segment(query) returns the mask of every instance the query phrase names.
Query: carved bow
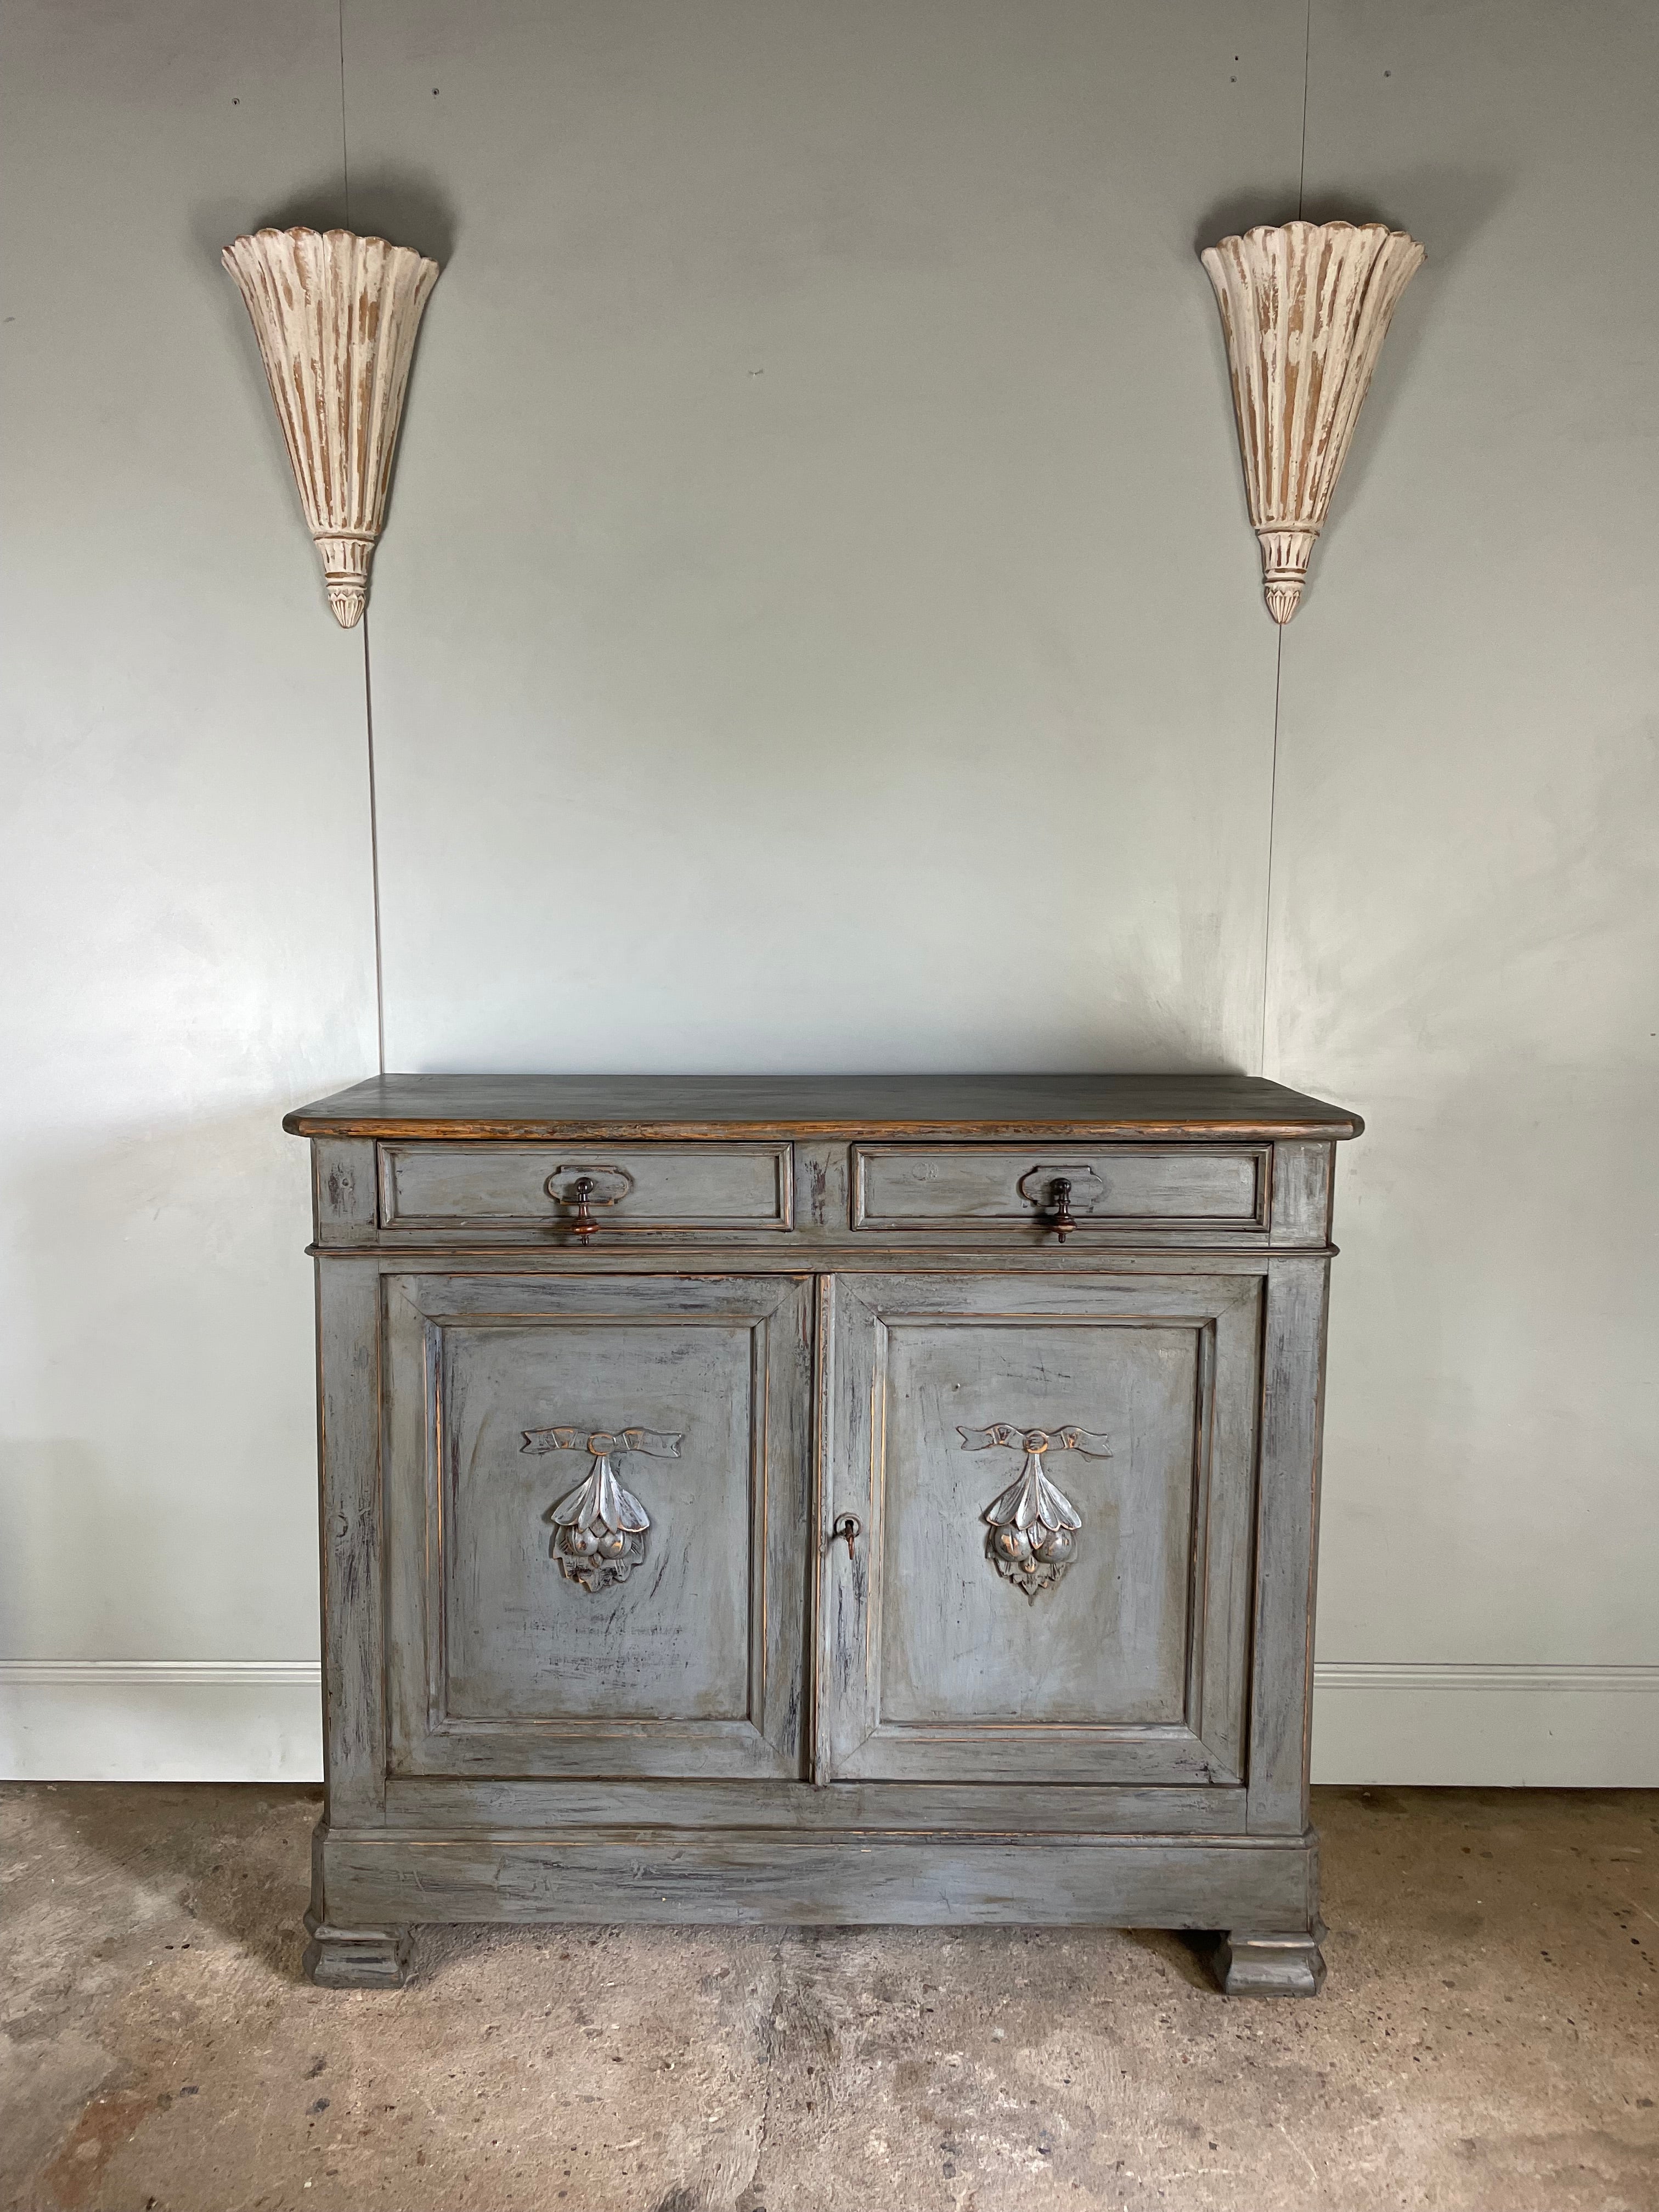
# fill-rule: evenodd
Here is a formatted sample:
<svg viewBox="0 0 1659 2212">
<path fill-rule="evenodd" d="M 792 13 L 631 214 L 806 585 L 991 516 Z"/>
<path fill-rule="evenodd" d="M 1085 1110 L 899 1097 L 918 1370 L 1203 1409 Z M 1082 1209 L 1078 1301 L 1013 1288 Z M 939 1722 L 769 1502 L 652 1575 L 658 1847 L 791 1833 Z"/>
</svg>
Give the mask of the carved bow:
<svg viewBox="0 0 1659 2212">
<path fill-rule="evenodd" d="M 1054 1431 L 1037 1429 L 1023 1431 L 1006 1424 L 997 1424 L 988 1428 L 975 1430 L 959 1427 L 965 1449 L 975 1450 L 1018 1445 L 1028 1453 L 1043 1454 L 1051 1448 L 1079 1449 L 1085 1457 L 1102 1458 L 1111 1456 L 1109 1436 L 1090 1432 L 1073 1424 Z"/>
<path fill-rule="evenodd" d="M 678 1459 L 682 1437 L 635 1427 L 615 1432 L 585 1432 L 573 1426 L 523 1431 L 521 1450 L 538 1454 L 562 1449 L 586 1449 L 592 1461 L 586 1478 L 550 1508 L 545 1517 L 556 1528 L 550 1548 L 566 1577 L 592 1590 L 623 1579 L 645 1555 L 645 1536 L 652 1523 L 641 1503 L 617 1480 L 611 1461 L 629 1451 Z"/>
<path fill-rule="evenodd" d="M 981 1450 L 1000 1447 L 1021 1449 L 1025 1455 L 1020 1475 L 999 1495 L 980 1516 L 988 1526 L 987 1553 L 1000 1575 L 1018 1583 L 1030 1596 L 1058 1579 L 1072 1559 L 1083 1518 L 1073 1504 L 1043 1472 L 1042 1461 L 1051 1449 L 1073 1449 L 1087 1459 L 1111 1457 L 1109 1437 L 1071 1425 L 1052 1431 L 1040 1429 L 1018 1430 L 1005 1423 L 985 1429 L 959 1428 L 964 1450 Z"/>
</svg>

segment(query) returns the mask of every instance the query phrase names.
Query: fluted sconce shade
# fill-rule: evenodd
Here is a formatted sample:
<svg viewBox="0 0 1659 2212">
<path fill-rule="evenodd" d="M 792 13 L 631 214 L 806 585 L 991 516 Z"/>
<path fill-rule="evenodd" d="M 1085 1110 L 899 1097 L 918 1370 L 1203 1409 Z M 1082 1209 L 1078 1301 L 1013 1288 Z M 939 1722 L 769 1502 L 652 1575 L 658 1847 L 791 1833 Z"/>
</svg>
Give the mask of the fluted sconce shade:
<svg viewBox="0 0 1659 2212">
<path fill-rule="evenodd" d="M 1218 299 L 1226 346 L 1251 523 L 1261 543 L 1266 604 L 1276 623 L 1287 624 L 1297 608 L 1313 545 L 1321 532 L 1394 307 L 1425 254 L 1416 240 L 1383 226 L 1297 222 L 1225 238 L 1200 255 Z"/>
<path fill-rule="evenodd" d="M 325 233 L 265 229 L 238 239 L 222 255 L 247 305 L 307 520 L 322 560 L 329 602 L 342 628 L 355 627 L 364 611 L 374 549 L 380 534 L 411 358 L 424 307 L 440 273 L 438 264 L 410 249 L 339 230 Z"/>
</svg>

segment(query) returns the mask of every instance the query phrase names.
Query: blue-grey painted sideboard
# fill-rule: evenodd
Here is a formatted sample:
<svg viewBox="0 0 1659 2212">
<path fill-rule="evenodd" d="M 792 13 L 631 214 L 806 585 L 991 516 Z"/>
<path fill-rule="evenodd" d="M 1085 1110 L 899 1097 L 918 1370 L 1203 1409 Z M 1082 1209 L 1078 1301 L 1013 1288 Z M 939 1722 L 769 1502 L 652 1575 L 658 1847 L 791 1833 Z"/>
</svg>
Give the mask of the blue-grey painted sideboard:
<svg viewBox="0 0 1659 2212">
<path fill-rule="evenodd" d="M 1360 1130 L 1355 1115 L 1256 1079 L 1062 1075 L 799 1078 L 384 1077 L 287 1116 L 313 1148 L 319 1321 L 327 1810 L 317 1835 L 307 1969 L 329 1986 L 396 1984 L 416 1922 L 625 1921 L 1165 1925 L 1215 1930 L 1228 1991 L 1313 1994 L 1323 1975 L 1307 1776 L 1320 1434 L 1334 1145 Z"/>
</svg>

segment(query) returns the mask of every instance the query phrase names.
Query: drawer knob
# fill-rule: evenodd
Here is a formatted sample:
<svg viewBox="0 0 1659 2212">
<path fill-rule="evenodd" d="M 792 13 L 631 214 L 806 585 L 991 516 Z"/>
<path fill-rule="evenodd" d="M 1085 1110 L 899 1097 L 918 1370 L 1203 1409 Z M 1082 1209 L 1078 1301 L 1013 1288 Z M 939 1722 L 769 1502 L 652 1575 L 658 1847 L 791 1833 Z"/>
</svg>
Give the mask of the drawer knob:
<svg viewBox="0 0 1659 2212">
<path fill-rule="evenodd" d="M 578 1242 L 585 1244 L 598 1236 L 598 1225 L 592 1212 L 592 1202 L 596 1185 L 592 1177 L 585 1176 L 577 1178 L 570 1191 L 576 1208 L 574 1232 Z"/>
<path fill-rule="evenodd" d="M 858 1516 L 849 1514 L 842 1514 L 834 1522 L 830 1540 L 845 1540 L 850 1561 L 854 1556 L 855 1541 L 861 1532 L 861 1523 Z"/>
<path fill-rule="evenodd" d="M 599 1167 L 592 1172 L 579 1172 L 571 1180 L 569 1168 L 561 1166 L 548 1177 L 543 1188 L 556 1205 L 574 1206 L 574 1234 L 578 1243 L 585 1247 L 599 1234 L 599 1224 L 593 1215 L 595 1207 L 615 1206 L 634 1189 L 633 1178 L 623 1170 L 614 1167 Z"/>
<path fill-rule="evenodd" d="M 1051 1209 L 1050 1222 L 1059 1243 L 1063 1243 L 1076 1224 L 1071 1208 L 1072 1182 L 1068 1178 L 1056 1177 L 1051 1187 Z"/>
</svg>

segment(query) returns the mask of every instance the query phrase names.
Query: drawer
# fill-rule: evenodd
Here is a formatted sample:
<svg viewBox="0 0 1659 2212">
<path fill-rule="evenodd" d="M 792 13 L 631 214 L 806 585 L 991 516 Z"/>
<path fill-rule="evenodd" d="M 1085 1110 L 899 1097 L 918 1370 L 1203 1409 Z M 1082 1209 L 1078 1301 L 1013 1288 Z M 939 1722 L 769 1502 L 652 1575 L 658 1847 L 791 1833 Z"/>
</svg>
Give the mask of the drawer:
<svg viewBox="0 0 1659 2212">
<path fill-rule="evenodd" d="M 1193 1229 L 1264 1231 L 1268 1218 L 1271 1147 L 966 1146 L 860 1145 L 854 1148 L 852 1226 L 856 1230 L 891 1231 L 1049 1229 L 1059 1180 L 1070 1182 L 1069 1207 L 1079 1231 L 1151 1224 Z"/>
<path fill-rule="evenodd" d="M 383 1228 L 426 1231 L 479 1225 L 520 1229 L 571 1229 L 578 1221 L 579 1180 L 591 1182 L 588 1206 L 599 1239 L 629 1231 L 781 1231 L 793 1227 L 793 1147 L 787 1144 L 580 1146 L 411 1143 L 379 1146 L 379 1200 Z"/>
</svg>

